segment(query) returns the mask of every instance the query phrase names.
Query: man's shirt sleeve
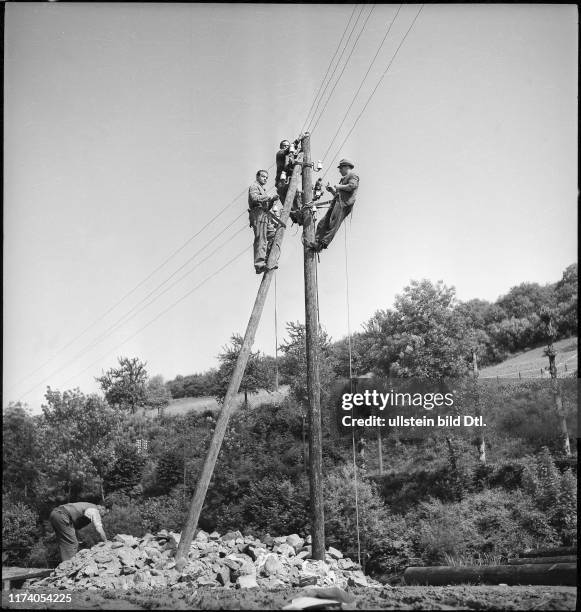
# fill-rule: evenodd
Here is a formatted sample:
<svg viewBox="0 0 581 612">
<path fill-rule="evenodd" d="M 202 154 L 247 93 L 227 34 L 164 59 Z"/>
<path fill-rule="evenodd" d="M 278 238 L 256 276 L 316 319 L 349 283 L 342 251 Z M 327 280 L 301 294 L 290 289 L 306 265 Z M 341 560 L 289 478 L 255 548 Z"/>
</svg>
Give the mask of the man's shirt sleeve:
<svg viewBox="0 0 581 612">
<path fill-rule="evenodd" d="M 341 191 L 347 192 L 351 192 L 355 190 L 358 186 L 359 182 L 359 176 L 352 174 L 347 183 L 343 185 L 337 185 L 337 189 Z"/>
<path fill-rule="evenodd" d="M 88 508 L 84 513 L 87 518 L 89 518 L 96 528 L 101 530 L 103 529 L 102 525 L 101 516 L 98 510 L 94 508 Z"/>
</svg>

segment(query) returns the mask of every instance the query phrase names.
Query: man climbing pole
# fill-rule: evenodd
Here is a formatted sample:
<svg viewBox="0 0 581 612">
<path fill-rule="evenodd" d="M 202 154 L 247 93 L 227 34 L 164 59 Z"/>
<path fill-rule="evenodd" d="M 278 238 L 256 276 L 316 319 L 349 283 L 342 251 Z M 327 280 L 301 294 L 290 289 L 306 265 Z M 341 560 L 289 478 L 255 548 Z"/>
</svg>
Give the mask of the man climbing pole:
<svg viewBox="0 0 581 612">
<path fill-rule="evenodd" d="M 285 139 L 280 142 L 279 150 L 276 154 L 276 169 L 275 186 L 280 199 L 284 202 L 288 188 L 289 180 L 292 172 L 295 156 L 291 149 L 290 141 Z"/>
<path fill-rule="evenodd" d="M 281 202 L 284 202 L 295 162 L 300 151 L 303 134 L 302 134 L 291 144 L 289 140 L 285 139 L 280 142 L 279 149 L 276 155 L 276 161 L 277 173 L 275 179 L 275 185 Z M 293 222 L 302 225 L 302 214 L 300 210 L 302 201 L 302 193 L 299 188 L 295 196 L 290 214 L 290 217 Z"/>
<path fill-rule="evenodd" d="M 353 171 L 354 165 L 349 159 L 345 158 L 339 162 L 338 168 L 342 177 L 339 183 L 333 187 L 327 184 L 326 188 L 334 197 L 326 214 L 317 226 L 315 238 L 315 242 L 309 245 L 314 251 L 319 252 L 329 246 L 344 219 L 350 214 L 354 205 L 359 184 L 359 177 Z"/>
<path fill-rule="evenodd" d="M 268 172 L 265 170 L 259 170 L 256 174 L 256 180 L 250 185 L 248 194 L 249 216 L 249 222 L 254 231 L 254 264 L 256 273 L 261 275 L 266 269 L 266 261 L 269 249 L 275 234 L 276 225 L 270 218 L 269 212 L 272 207 L 273 203 L 279 199 L 279 195 L 269 196 L 264 187 L 268 179 Z"/>
</svg>

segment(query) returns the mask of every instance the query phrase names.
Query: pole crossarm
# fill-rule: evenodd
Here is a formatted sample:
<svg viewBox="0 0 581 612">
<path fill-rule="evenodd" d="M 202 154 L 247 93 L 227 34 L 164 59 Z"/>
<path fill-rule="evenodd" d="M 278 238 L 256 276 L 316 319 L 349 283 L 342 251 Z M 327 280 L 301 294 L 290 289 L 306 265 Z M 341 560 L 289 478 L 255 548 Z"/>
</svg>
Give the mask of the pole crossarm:
<svg viewBox="0 0 581 612">
<path fill-rule="evenodd" d="M 192 539 L 197 526 L 205 498 L 227 427 L 229 420 L 234 409 L 234 400 L 239 390 L 240 384 L 245 370 L 271 282 L 280 254 L 280 248 L 284 235 L 284 231 L 298 187 L 301 174 L 301 166 L 297 165 L 293 170 L 292 176 L 280 218 L 281 225 L 277 228 L 272 244 L 267 262 L 267 269 L 264 273 L 247 327 L 242 346 L 224 400 L 223 406 L 217 421 L 213 436 L 191 504 L 186 524 L 182 532 L 176 555 L 176 569 L 181 572 L 186 565 Z"/>
</svg>

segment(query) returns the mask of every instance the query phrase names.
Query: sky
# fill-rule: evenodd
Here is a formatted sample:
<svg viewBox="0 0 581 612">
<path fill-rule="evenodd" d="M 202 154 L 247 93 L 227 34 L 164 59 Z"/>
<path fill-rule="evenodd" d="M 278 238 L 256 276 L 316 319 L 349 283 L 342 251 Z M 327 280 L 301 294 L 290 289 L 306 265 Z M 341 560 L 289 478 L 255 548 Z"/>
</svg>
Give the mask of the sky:
<svg viewBox="0 0 581 612">
<path fill-rule="evenodd" d="M 496 299 L 521 282 L 555 283 L 577 255 L 577 5 L 568 4 L 340 5 L 292 4 L 5 3 L 4 74 L 4 263 L 3 406 L 19 400 L 38 412 L 47 388 L 99 392 L 95 379 L 124 356 L 141 358 L 152 376 L 160 373 L 166 380 L 218 366 L 217 356 L 233 333 L 244 333 L 260 281 L 253 268 L 246 193 L 258 169 L 272 167 L 279 142 L 309 128 L 313 158 L 322 160 L 324 181 L 338 182 L 337 160 L 350 157 L 361 182 L 353 213 L 327 250 L 321 254 L 318 272 L 321 323 L 335 341 L 358 329 L 379 309 L 388 308 L 411 280 L 430 279 L 456 288 L 458 300 Z M 276 280 L 277 343 L 285 340 L 285 321 L 304 321 L 303 256 L 300 227 L 288 225 Z M 273 282 L 253 348 L 275 354 L 275 303 Z"/>
</svg>

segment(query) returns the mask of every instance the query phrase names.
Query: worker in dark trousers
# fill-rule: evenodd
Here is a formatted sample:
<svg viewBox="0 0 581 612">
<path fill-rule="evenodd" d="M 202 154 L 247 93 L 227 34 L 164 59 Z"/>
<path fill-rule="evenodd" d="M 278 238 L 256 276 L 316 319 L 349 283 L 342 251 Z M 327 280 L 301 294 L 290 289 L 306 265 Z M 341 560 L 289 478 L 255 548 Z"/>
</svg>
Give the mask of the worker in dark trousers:
<svg viewBox="0 0 581 612">
<path fill-rule="evenodd" d="M 338 168 L 342 178 L 338 184 L 334 186 L 327 184 L 326 188 L 334 197 L 327 212 L 318 224 L 316 229 L 315 242 L 309 245 L 314 251 L 319 252 L 329 246 L 344 219 L 350 214 L 354 205 L 359 184 L 359 177 L 353 172 L 354 164 L 348 159 L 344 158 L 339 163 Z"/>
<path fill-rule="evenodd" d="M 264 186 L 268 179 L 268 172 L 265 170 L 259 170 L 256 174 L 256 179 L 249 188 L 248 196 L 249 214 L 249 222 L 254 231 L 254 264 L 256 273 L 259 274 L 266 270 L 266 261 L 269 249 L 275 234 L 276 229 L 273 224 L 269 222 L 269 216 L 266 211 L 270 210 L 274 202 L 279 199 L 279 195 L 269 196 Z"/>
<path fill-rule="evenodd" d="M 103 541 L 107 541 L 107 537 L 103 528 L 100 516 L 108 511 L 103 506 L 99 506 L 88 502 L 77 502 L 75 503 L 70 503 L 59 506 L 52 511 L 50 515 L 49 520 L 55 532 L 60 551 L 61 560 L 65 561 L 71 558 L 77 553 L 79 545 L 75 532 L 92 523 Z"/>
<path fill-rule="evenodd" d="M 289 140 L 285 140 L 280 141 L 279 150 L 276 154 L 276 167 L 275 186 L 280 199 L 283 203 L 285 198 L 293 168 L 294 154 L 290 152 L 291 146 Z"/>
<path fill-rule="evenodd" d="M 281 202 L 284 204 L 295 164 L 301 145 L 303 135 L 301 134 L 292 144 L 286 139 L 280 142 L 280 148 L 276 155 L 276 161 L 277 173 L 275 179 L 275 186 Z M 298 188 L 290 212 L 290 217 L 293 222 L 302 225 L 302 213 L 301 209 L 302 197 L 302 191 Z"/>
</svg>

